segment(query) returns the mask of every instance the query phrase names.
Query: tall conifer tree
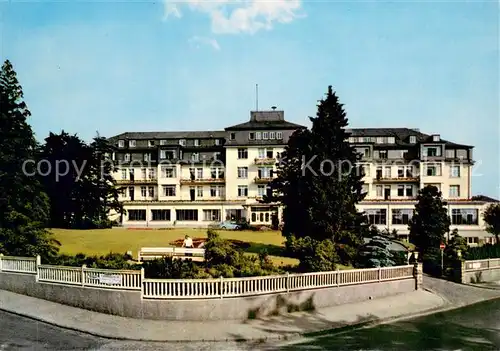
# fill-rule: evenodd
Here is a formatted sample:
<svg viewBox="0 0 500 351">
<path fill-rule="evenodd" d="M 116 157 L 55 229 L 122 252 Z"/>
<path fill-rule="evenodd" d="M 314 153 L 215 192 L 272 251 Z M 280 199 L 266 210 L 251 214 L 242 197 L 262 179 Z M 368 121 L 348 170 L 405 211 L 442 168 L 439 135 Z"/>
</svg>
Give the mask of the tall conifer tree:
<svg viewBox="0 0 500 351">
<path fill-rule="evenodd" d="M 349 134 L 346 130 L 349 121 L 340 101 L 329 85 L 326 97 L 319 102 L 316 117 L 310 119 L 313 127 L 309 130 L 298 130 L 291 137 L 278 166 L 278 177 L 271 183 L 272 195 L 265 201 L 279 201 L 284 205 L 283 216 L 284 225 L 283 235 L 299 238 L 310 237 L 317 240 L 331 240 L 344 250 L 349 259 L 353 258 L 367 228 L 364 224 L 366 218 L 356 210 L 356 204 L 362 200 L 366 194 L 362 193 L 362 172 L 357 163 L 360 157 L 348 141 Z"/>
<path fill-rule="evenodd" d="M 58 250 L 58 243 L 52 239 L 49 232 L 44 228 L 49 218 L 49 206 L 48 199 L 36 176 L 36 154 L 37 143 L 32 130 L 27 121 L 31 114 L 23 100 L 23 92 L 11 63 L 7 59 L 0 70 L 0 252 L 5 254 L 33 256 L 39 254 L 45 257 L 56 254 Z"/>
</svg>

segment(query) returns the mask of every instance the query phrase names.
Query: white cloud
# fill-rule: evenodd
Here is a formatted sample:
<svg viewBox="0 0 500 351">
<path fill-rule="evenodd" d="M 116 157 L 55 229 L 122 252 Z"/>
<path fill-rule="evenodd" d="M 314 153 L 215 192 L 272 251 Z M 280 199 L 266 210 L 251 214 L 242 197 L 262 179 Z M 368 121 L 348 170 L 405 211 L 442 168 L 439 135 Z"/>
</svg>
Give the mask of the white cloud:
<svg viewBox="0 0 500 351">
<path fill-rule="evenodd" d="M 167 0 L 165 0 L 164 3 L 164 11 L 163 20 L 166 20 L 171 16 L 178 18 L 179 18 L 182 16 L 178 8 L 175 4 L 170 2 Z"/>
<path fill-rule="evenodd" d="M 186 7 L 193 11 L 203 12 L 210 17 L 212 32 L 218 34 L 229 34 L 246 33 L 253 34 L 260 30 L 271 30 L 274 23 L 289 23 L 295 19 L 304 16 L 298 13 L 301 8 L 301 0 L 189 0 L 177 1 L 165 0 L 165 18 L 170 16 L 181 17 L 181 8 Z"/>
<path fill-rule="evenodd" d="M 202 45 L 208 45 L 212 47 L 212 48 L 216 50 L 220 50 L 220 47 L 218 43 L 215 39 L 204 37 L 195 36 L 189 39 L 189 43 L 195 47 L 198 48 Z"/>
</svg>

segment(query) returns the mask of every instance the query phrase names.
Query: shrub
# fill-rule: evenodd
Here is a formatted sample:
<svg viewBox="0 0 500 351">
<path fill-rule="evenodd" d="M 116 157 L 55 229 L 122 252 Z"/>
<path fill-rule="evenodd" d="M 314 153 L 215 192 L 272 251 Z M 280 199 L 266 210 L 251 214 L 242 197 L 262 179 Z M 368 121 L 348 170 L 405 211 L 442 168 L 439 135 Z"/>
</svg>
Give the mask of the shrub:
<svg viewBox="0 0 500 351">
<path fill-rule="evenodd" d="M 486 244 L 485 245 L 476 247 L 472 247 L 468 248 L 467 253 L 463 257 L 467 260 L 477 260 L 481 259 L 500 258 L 500 245 Z"/>
<path fill-rule="evenodd" d="M 331 271 L 336 269 L 336 265 L 339 261 L 339 259 L 335 245 L 331 240 L 316 240 L 309 237 L 301 238 L 296 238 L 293 236 L 288 236 L 286 243 L 287 250 L 290 256 L 300 260 L 298 270 L 302 272 L 325 271 Z"/>
<path fill-rule="evenodd" d="M 85 265 L 89 268 L 116 269 L 140 269 L 140 265 L 129 262 L 133 258 L 127 254 L 113 253 L 112 252 L 104 256 L 87 256 L 82 253 L 77 254 L 73 256 L 67 255 L 59 255 L 47 260 L 47 264 L 57 265 L 79 267 Z"/>
</svg>

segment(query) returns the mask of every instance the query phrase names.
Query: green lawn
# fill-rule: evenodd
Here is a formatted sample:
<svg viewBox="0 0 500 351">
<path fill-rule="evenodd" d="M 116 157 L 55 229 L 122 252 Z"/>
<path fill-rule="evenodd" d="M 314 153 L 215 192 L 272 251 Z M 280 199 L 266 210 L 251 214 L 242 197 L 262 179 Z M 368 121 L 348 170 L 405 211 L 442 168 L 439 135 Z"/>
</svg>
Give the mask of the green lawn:
<svg viewBox="0 0 500 351">
<path fill-rule="evenodd" d="M 61 242 L 60 253 L 72 255 L 79 253 L 83 253 L 87 255 L 104 255 L 111 252 L 122 253 L 131 251 L 136 258 L 138 250 L 142 247 L 171 247 L 174 241 L 183 239 L 186 234 L 194 238 L 207 238 L 206 229 L 179 228 L 160 230 L 154 230 L 115 228 L 113 229 L 83 230 L 51 229 L 56 239 Z M 284 244 L 284 238 L 279 231 L 242 231 L 216 230 L 222 238 L 244 242 L 246 247 L 241 248 L 249 255 L 256 255 L 265 249 L 274 263 L 279 266 L 288 265 L 297 265 L 299 261 L 293 258 L 283 256 Z M 348 269 L 353 268 L 339 265 L 339 269 Z"/>
<path fill-rule="evenodd" d="M 179 228 L 160 230 L 133 230 L 122 228 L 115 229 L 81 230 L 52 229 L 55 238 L 61 242 L 60 253 L 67 254 L 85 253 L 87 255 L 104 255 L 110 252 L 124 253 L 131 250 L 135 258 L 140 247 L 162 247 L 171 246 L 173 241 L 183 239 L 186 234 L 194 238 L 207 238 L 206 229 L 183 229 Z M 266 250 L 275 264 L 280 265 L 298 265 L 298 260 L 282 256 L 284 238 L 279 231 L 237 231 L 217 230 L 222 238 L 241 241 L 249 244 L 243 251 L 253 255 L 258 254 L 262 249 Z"/>
</svg>

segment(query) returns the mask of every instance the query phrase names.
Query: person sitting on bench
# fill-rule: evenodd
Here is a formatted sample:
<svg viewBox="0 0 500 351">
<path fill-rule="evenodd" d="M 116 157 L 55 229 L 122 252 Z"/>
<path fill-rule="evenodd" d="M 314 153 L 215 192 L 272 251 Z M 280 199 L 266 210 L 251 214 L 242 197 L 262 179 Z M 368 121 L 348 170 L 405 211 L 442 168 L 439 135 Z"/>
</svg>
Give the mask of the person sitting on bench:
<svg viewBox="0 0 500 351">
<path fill-rule="evenodd" d="M 186 248 L 193 248 L 193 242 L 189 235 L 186 235 L 182 246 Z M 192 256 L 192 253 L 186 253 L 186 256 Z"/>
</svg>

